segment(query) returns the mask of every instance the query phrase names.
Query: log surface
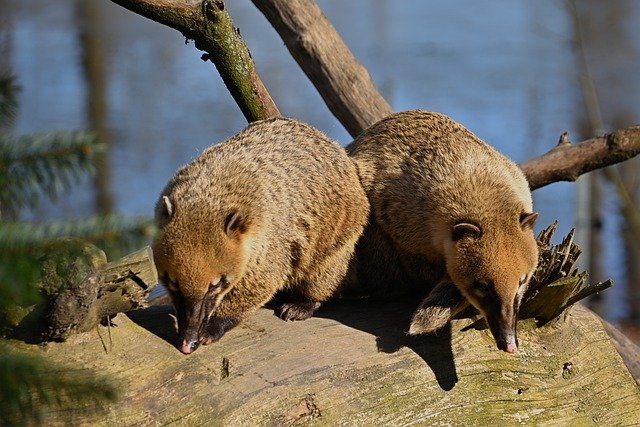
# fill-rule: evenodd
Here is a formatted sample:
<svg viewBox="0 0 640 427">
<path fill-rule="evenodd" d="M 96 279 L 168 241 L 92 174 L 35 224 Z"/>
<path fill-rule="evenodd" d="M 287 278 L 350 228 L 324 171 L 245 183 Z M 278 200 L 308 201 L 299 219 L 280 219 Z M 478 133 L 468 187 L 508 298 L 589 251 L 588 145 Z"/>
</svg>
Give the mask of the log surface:
<svg viewBox="0 0 640 427">
<path fill-rule="evenodd" d="M 238 425 L 307 423 L 312 425 L 403 424 L 422 422 L 432 425 L 475 425 L 488 422 L 589 425 L 631 425 L 640 420 L 640 392 L 596 316 L 578 304 L 562 324 L 535 329 L 530 321 L 523 323 L 519 333 L 520 351 L 514 356 L 497 350 L 488 330 L 460 330 L 471 323 L 470 319 L 456 320 L 437 336 L 408 338 L 405 333 L 412 307 L 396 303 L 356 302 L 340 301 L 320 309 L 318 316 L 303 322 L 285 323 L 263 308 L 247 322 L 226 334 L 221 341 L 202 348 L 187 357 L 173 347 L 176 332 L 170 306 L 153 307 L 114 318 L 118 327 L 111 330 L 113 348 L 107 354 L 96 331 L 73 336 L 65 342 L 26 347 L 75 368 L 90 368 L 112 378 L 122 392 L 119 401 L 91 416 L 83 415 L 75 421 L 108 425 L 165 424 L 177 422 L 189 425 L 210 424 Z M 59 413 L 47 415 L 46 422 L 59 421 Z M 102 340 L 107 336 L 102 327 Z"/>
</svg>

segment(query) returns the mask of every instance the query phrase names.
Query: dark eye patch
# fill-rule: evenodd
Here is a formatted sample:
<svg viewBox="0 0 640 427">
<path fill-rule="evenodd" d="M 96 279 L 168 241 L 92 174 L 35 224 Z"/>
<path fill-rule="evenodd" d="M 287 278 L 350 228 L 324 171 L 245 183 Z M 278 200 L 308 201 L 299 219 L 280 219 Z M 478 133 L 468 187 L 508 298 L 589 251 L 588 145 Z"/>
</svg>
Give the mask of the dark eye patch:
<svg viewBox="0 0 640 427">
<path fill-rule="evenodd" d="M 495 287 L 493 283 L 494 282 L 477 281 L 472 284 L 473 289 L 476 291 L 483 293 L 490 293 L 495 291 Z"/>
<path fill-rule="evenodd" d="M 227 290 L 230 284 L 227 279 L 225 275 L 221 275 L 219 280 L 210 283 L 207 290 L 202 303 L 202 307 L 203 315 L 209 315 L 214 307 L 214 305 L 219 294 Z"/>
<path fill-rule="evenodd" d="M 483 301 L 497 301 L 497 297 L 495 293 L 495 287 L 493 282 L 477 281 L 472 284 L 471 291 L 478 300 Z"/>
</svg>

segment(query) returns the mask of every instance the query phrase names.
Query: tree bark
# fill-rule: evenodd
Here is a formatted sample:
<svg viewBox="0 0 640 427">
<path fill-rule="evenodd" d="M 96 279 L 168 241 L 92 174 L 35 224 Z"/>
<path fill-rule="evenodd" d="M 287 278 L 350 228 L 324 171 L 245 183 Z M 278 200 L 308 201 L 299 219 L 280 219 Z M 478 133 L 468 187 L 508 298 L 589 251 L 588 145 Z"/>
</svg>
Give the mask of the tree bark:
<svg viewBox="0 0 640 427">
<path fill-rule="evenodd" d="M 71 414 L 73 423 L 115 425 L 166 424 L 175 423 L 221 425 L 340 425 L 344 424 L 407 425 L 417 423 L 430 425 L 529 424 L 587 425 L 596 422 L 603 425 L 634 425 L 640 417 L 640 391 L 606 334 L 598 317 L 581 306 L 574 307 L 565 322 L 536 329 L 531 322 L 520 322 L 520 351 L 513 355 L 498 351 L 488 330 L 466 329 L 470 319 L 459 319 L 438 334 L 409 338 L 406 334 L 411 308 L 397 303 L 364 301 L 350 302 L 341 301 L 322 307 L 317 316 L 302 322 L 283 322 L 266 309 L 260 309 L 254 316 L 216 342 L 185 357 L 171 344 L 175 338 L 174 319 L 169 307 L 154 307 L 114 318 L 117 328 L 111 330 L 112 350 L 107 353 L 102 340 L 107 331 L 75 335 L 64 343 L 49 343 L 43 355 L 75 371 L 99 366 L 102 374 L 117 384 L 121 393 L 117 402 L 99 409 L 99 413 L 85 415 L 56 412 L 44 414 L 42 424 L 55 424 Z M 32 352 L 42 352 L 42 347 L 15 344 Z"/>
<path fill-rule="evenodd" d="M 224 1 L 218 0 L 111 0 L 115 3 L 143 16 L 180 31 L 186 38 L 194 40 L 197 48 L 205 51 L 204 60 L 210 59 L 215 65 L 225 84 L 246 118 L 250 122 L 280 115 L 278 110 L 257 72 L 249 51 L 225 8 Z"/>
<path fill-rule="evenodd" d="M 392 113 L 392 109 L 376 88 L 367 70 L 358 62 L 337 32 L 313 0 L 252 0 L 254 4 L 266 17 L 281 37 L 293 57 L 314 85 L 330 110 L 353 137 L 377 121 Z"/>
</svg>

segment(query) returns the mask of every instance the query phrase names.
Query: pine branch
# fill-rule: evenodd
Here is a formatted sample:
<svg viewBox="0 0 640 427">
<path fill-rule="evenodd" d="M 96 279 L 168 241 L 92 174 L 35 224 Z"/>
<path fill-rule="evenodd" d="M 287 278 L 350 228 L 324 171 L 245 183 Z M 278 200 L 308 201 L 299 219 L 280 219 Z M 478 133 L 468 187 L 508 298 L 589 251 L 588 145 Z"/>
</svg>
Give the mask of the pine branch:
<svg viewBox="0 0 640 427">
<path fill-rule="evenodd" d="M 19 92 L 19 88 L 15 83 L 15 78 L 10 75 L 8 76 L 0 76 L 0 129 L 10 126 L 15 118 L 18 104 L 17 99 L 17 93 Z"/>
<path fill-rule="evenodd" d="M 126 217 L 119 215 L 111 215 L 104 217 L 93 217 L 84 219 L 64 220 L 56 220 L 38 224 L 19 222 L 6 222 L 0 223 L 0 255 L 19 252 L 32 252 L 45 247 L 58 237 L 73 236 L 95 242 L 109 243 L 115 241 L 128 233 L 150 236 L 153 232 L 152 221 L 146 217 Z"/>
<path fill-rule="evenodd" d="M 93 134 L 85 132 L 62 132 L 49 134 L 30 135 L 18 137 L 0 137 L 0 209 L 13 214 L 23 207 L 33 207 L 42 193 L 53 199 L 70 188 L 73 183 L 79 181 L 83 174 L 93 172 L 94 167 L 92 162 L 94 154 L 102 150 L 102 146 L 96 143 Z"/>
<path fill-rule="evenodd" d="M 0 425 L 31 425 L 41 423 L 41 413 L 46 410 L 64 409 L 70 417 L 74 413 L 99 410 L 104 401 L 115 401 L 117 396 L 116 388 L 105 378 L 99 378 L 87 370 L 77 370 L 55 365 L 41 356 L 23 352 L 0 342 L 0 411 Z"/>
</svg>

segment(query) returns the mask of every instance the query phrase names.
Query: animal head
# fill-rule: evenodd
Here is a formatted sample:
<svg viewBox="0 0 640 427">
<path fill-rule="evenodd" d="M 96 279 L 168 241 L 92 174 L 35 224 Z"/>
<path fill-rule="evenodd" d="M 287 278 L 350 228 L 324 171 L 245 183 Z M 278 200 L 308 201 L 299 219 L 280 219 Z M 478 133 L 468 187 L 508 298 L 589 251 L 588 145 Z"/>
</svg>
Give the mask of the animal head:
<svg viewBox="0 0 640 427">
<path fill-rule="evenodd" d="M 430 332 L 442 327 L 453 316 L 464 309 L 470 303 L 485 317 L 497 345 L 502 350 L 512 353 L 517 350 L 516 324 L 521 301 L 538 261 L 538 250 L 532 228 L 538 213 L 523 213 L 510 221 L 511 227 L 502 223 L 498 228 L 469 221 L 459 221 L 451 227 L 449 238 L 445 241 L 445 255 L 447 274 L 461 295 L 455 294 L 442 283 L 434 289 L 414 315 L 410 331 L 411 334 Z"/>
<path fill-rule="evenodd" d="M 211 209 L 201 205 L 201 201 L 183 200 L 175 200 L 165 195 L 160 198 L 156 206 L 156 222 L 161 230 L 153 245 L 154 259 L 161 279 L 170 293 L 177 313 L 178 329 L 178 348 L 185 354 L 191 353 L 201 344 L 217 338 L 208 335 L 206 329 L 210 317 L 225 296 L 244 275 L 251 245 L 251 231 L 254 221 L 247 209 L 239 207 L 229 207 L 225 209 Z"/>
</svg>

